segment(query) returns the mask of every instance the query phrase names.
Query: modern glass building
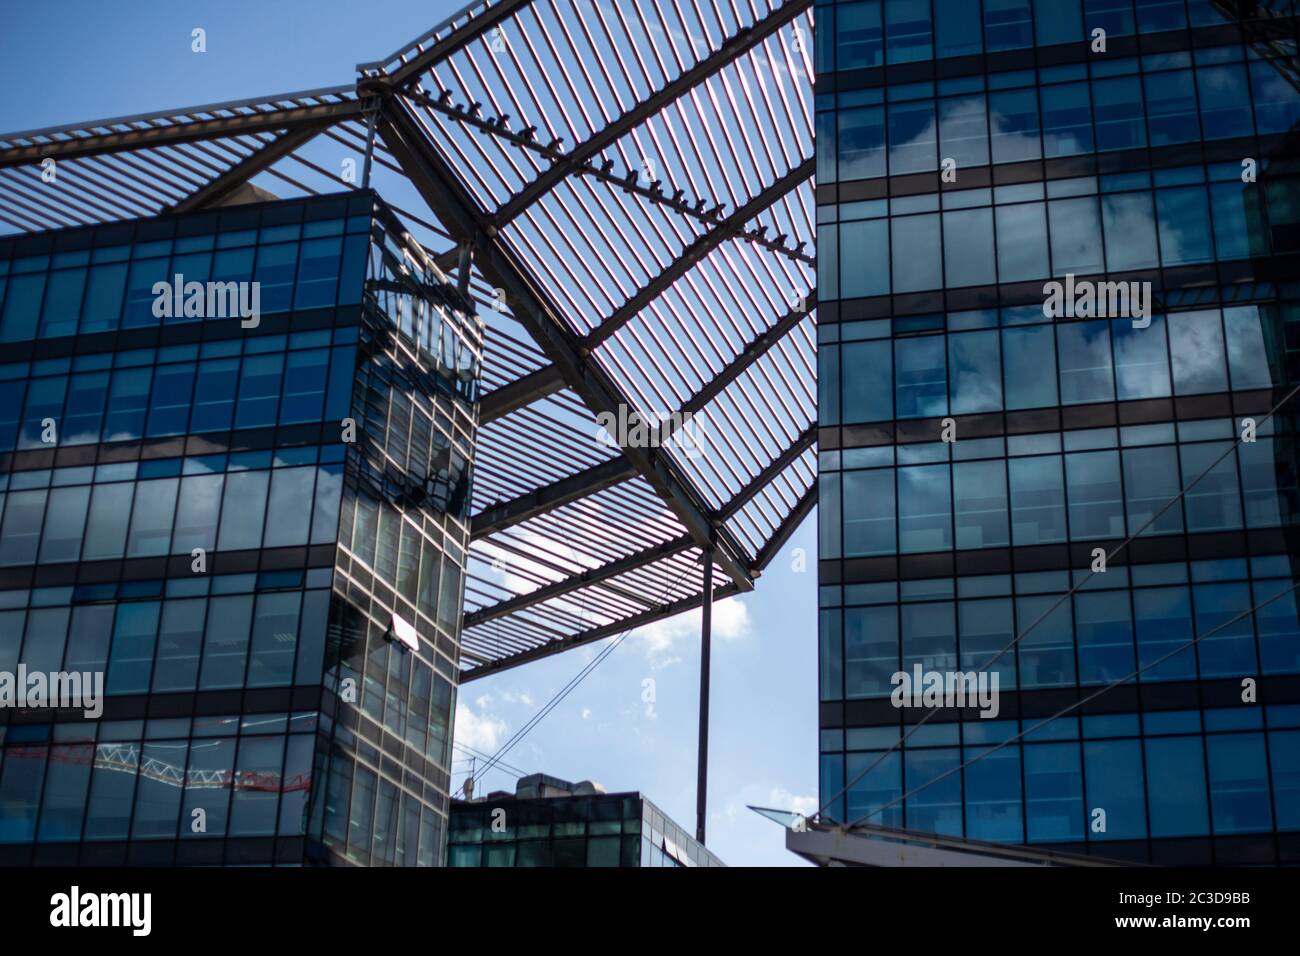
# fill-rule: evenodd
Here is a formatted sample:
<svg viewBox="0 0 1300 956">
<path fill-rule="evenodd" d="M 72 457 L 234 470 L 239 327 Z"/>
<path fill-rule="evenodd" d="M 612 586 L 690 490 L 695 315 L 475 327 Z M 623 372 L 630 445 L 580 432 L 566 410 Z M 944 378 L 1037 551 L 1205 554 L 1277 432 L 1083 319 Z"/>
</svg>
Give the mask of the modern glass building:
<svg viewBox="0 0 1300 956">
<path fill-rule="evenodd" d="M 254 204 L 0 239 L 0 671 L 104 673 L 104 713 L 92 721 L 76 710 L 0 708 L 0 862 L 7 864 L 436 864 L 445 852 L 449 754 L 482 330 L 470 306 L 370 190 L 347 195 Z M 215 315 L 204 288 L 231 282 L 261 308 L 250 317 Z M 182 285 L 185 307 L 167 309 L 156 283 Z"/>
<path fill-rule="evenodd" d="M 1300 860 L 1300 619 L 1297 615 L 1295 400 L 1265 421 L 1295 383 L 1300 294 L 1300 95 L 1296 86 L 1297 19 L 1291 2 L 1215 3 L 1208 0 L 819 0 L 816 7 L 819 338 L 821 795 L 830 818 L 1150 863 L 1294 863 Z M 999 714 L 943 708 L 912 734 L 928 710 L 893 706 L 893 674 L 997 670 Z M 1149 326 L 1140 319 L 1046 317 L 1046 281 L 1150 282 L 1155 304 Z M 1093 573 L 1096 548 L 1112 554 L 1104 572 Z"/>
<path fill-rule="evenodd" d="M 454 867 L 667 867 L 724 866 L 720 860 L 640 793 L 607 793 L 589 783 L 573 784 L 541 773 L 519 779 L 515 794 L 495 793 L 474 801 L 451 801 L 447 865 Z"/>
</svg>

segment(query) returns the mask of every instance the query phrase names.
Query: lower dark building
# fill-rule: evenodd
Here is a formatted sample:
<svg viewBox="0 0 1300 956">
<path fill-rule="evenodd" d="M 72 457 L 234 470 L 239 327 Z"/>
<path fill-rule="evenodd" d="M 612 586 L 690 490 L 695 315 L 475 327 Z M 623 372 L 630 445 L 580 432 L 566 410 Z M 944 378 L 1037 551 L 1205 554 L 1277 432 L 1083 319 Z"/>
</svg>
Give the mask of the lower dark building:
<svg viewBox="0 0 1300 956">
<path fill-rule="evenodd" d="M 723 866 L 722 862 L 640 793 L 607 793 L 591 782 L 572 783 L 539 773 L 519 779 L 514 795 L 498 791 L 478 800 L 451 801 L 447 864 L 454 867 L 660 867 Z"/>
</svg>

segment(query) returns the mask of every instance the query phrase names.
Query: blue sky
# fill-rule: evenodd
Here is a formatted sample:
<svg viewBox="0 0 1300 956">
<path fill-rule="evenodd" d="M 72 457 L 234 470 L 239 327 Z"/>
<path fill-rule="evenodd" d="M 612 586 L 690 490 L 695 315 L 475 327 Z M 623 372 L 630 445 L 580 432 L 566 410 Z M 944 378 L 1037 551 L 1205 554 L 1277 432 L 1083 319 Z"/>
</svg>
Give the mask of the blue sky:
<svg viewBox="0 0 1300 956">
<path fill-rule="evenodd" d="M 460 0 L 385 0 L 382 6 L 346 0 L 225 0 L 219 3 L 188 0 L 53 0 L 0 3 L 0 67 L 11 95 L 0 99 L 0 133 L 348 83 L 357 63 L 384 57 L 460 7 Z M 816 709 L 815 518 L 809 519 L 764 574 L 754 593 L 719 604 L 715 612 L 711 736 L 709 845 L 729 865 L 784 865 L 798 862 L 783 849 L 783 831 L 743 808 L 749 802 L 811 811 L 816 801 Z M 515 768 L 598 782 L 610 790 L 641 790 L 689 831 L 694 830 L 699 663 L 699 612 L 635 632 L 504 759 Z M 604 647 L 601 643 L 466 685 L 460 693 L 457 741 L 491 753 Z M 510 789 L 514 775 L 497 769 L 480 786 Z M 207 53 L 191 52 L 191 31 L 197 26 L 207 33 Z M 653 709 L 642 700 L 646 680 L 653 680 Z M 462 781 L 470 764 L 458 758 L 454 786 Z M 796 571 L 795 549 L 806 558 Z"/>
</svg>

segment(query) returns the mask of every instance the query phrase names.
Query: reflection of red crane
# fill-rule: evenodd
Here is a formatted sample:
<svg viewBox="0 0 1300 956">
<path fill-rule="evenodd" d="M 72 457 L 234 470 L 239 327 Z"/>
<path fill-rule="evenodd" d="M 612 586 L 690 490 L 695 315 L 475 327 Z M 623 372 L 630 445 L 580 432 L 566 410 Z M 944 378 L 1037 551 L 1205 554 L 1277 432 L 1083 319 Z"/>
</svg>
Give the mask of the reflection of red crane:
<svg viewBox="0 0 1300 956">
<path fill-rule="evenodd" d="M 155 756 L 148 756 L 141 764 L 139 743 L 129 742 L 96 745 L 86 744 L 55 747 L 49 751 L 50 759 L 60 763 L 90 765 L 98 769 L 133 774 L 175 787 L 190 789 L 226 789 L 274 793 L 311 791 L 310 773 L 298 773 L 284 779 L 275 771 L 191 768 L 186 771 Z M 5 758 L 34 759 L 46 756 L 46 747 L 28 745 L 7 748 Z"/>
</svg>

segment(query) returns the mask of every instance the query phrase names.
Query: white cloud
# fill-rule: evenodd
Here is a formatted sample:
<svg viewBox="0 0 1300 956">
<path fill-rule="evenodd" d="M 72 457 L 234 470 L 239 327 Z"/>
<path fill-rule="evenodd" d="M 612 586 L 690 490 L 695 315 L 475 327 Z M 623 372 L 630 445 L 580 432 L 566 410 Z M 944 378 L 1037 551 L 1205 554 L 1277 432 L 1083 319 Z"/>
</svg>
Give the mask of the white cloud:
<svg viewBox="0 0 1300 956">
<path fill-rule="evenodd" d="M 467 747 L 490 753 L 494 752 L 505 738 L 509 729 L 508 723 L 504 720 L 486 713 L 484 701 L 490 701 L 490 695 L 485 695 L 477 702 L 484 713 L 476 712 L 462 702 L 457 702 L 454 736 L 455 742 Z"/>
<path fill-rule="evenodd" d="M 677 641 L 685 638 L 698 641 L 702 626 L 702 612 L 698 608 L 645 626 L 634 632 L 632 637 L 640 639 L 655 670 L 677 662 L 681 658 L 670 656 L 669 652 Z M 732 597 L 715 603 L 713 609 L 713 637 L 719 640 L 732 641 L 743 639 L 751 634 L 751 622 L 747 606 L 741 599 Z"/>
<path fill-rule="evenodd" d="M 588 708 L 583 707 L 582 712 L 582 719 L 586 720 L 590 718 L 592 711 Z"/>
<path fill-rule="evenodd" d="M 787 810 L 809 816 L 813 814 L 818 810 L 818 802 L 816 796 L 802 796 L 796 795 L 781 787 L 773 787 L 770 792 L 768 808 Z"/>
</svg>

